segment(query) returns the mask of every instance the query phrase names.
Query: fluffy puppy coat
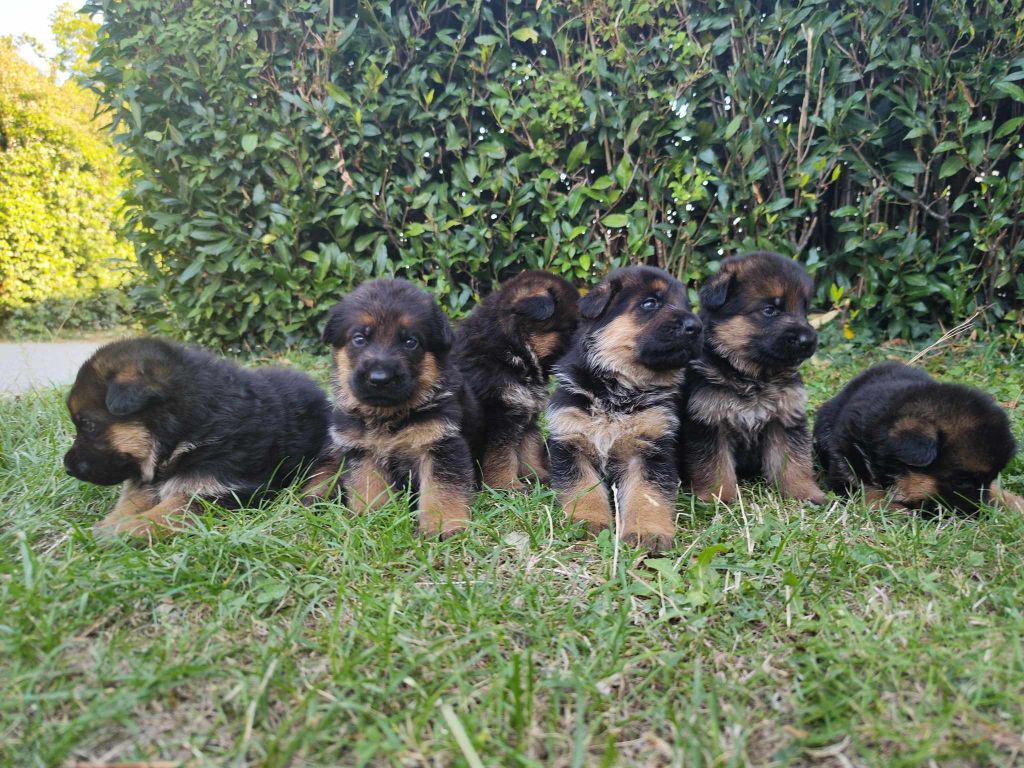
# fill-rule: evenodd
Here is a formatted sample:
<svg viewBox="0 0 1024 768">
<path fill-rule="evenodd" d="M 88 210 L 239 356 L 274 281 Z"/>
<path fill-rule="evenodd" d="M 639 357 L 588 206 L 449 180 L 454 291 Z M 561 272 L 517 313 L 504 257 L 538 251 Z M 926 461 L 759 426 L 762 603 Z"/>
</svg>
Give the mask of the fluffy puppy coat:
<svg viewBox="0 0 1024 768">
<path fill-rule="evenodd" d="M 580 325 L 568 354 L 556 365 L 557 388 L 547 409 L 553 485 L 568 518 L 583 521 L 592 533 L 608 527 L 612 523 L 611 488 L 615 485 L 620 515 L 618 531 L 625 540 L 655 551 L 671 548 L 675 527 L 674 512 L 678 489 L 675 449 L 677 421 L 675 402 L 689 359 L 700 351 L 701 322 L 689 309 L 684 285 L 662 270 L 650 267 L 630 267 L 616 270 L 579 301 Z"/>
<path fill-rule="evenodd" d="M 553 274 L 540 271 L 526 271 L 509 280 L 487 297 L 456 329 L 453 359 L 479 403 L 483 414 L 479 434 L 482 451 L 482 478 L 485 485 L 494 488 L 514 490 L 524 487 L 521 478 L 532 475 L 545 482 L 550 474 L 547 449 L 538 425 L 538 418 L 548 400 L 547 382 L 554 362 L 566 351 L 577 322 L 577 291 L 566 280 Z"/>
<path fill-rule="evenodd" d="M 278 369 L 246 370 L 199 349 L 152 338 L 138 338 L 111 343 L 99 349 L 81 368 L 66 403 L 78 433 L 63 462 L 68 472 L 80 480 L 102 485 L 124 484 L 115 509 L 95 527 L 99 535 L 125 534 L 148 538 L 175 527 L 197 497 L 230 507 L 247 500 L 261 491 L 281 488 L 315 460 L 325 442 L 330 408 L 321 387 L 300 372 Z"/>
<path fill-rule="evenodd" d="M 332 308 L 322 338 L 333 347 L 335 406 L 328 447 L 306 489 L 306 504 L 335 492 L 338 478 L 350 508 L 359 513 L 387 503 L 393 489 L 408 487 L 417 495 L 420 533 L 447 536 L 468 525 L 474 482 L 474 463 L 466 434 L 479 422 L 479 409 L 448 356 L 454 338 L 448 320 L 430 294 L 404 280 L 377 280 L 362 284 Z"/>
<path fill-rule="evenodd" d="M 805 271 L 793 261 L 775 253 L 757 252 L 725 259 L 717 273 L 701 288 L 700 298 L 705 337 L 703 353 L 692 365 L 683 393 L 680 439 L 680 471 L 700 500 L 718 498 L 727 503 L 737 499 L 739 478 L 760 476 L 777 485 L 783 496 L 821 503 L 825 496 L 814 480 L 806 412 L 806 393 L 798 368 L 816 349 L 817 337 L 806 316 L 813 285 Z"/>
<path fill-rule="evenodd" d="M 995 479 L 1015 454 L 1015 444 L 1006 414 L 988 394 L 974 388 L 934 381 L 926 372 L 893 361 L 871 367 L 850 381 L 839 394 L 821 406 L 817 414 L 814 433 L 815 450 L 826 473 L 828 486 L 837 493 L 850 493 L 863 484 L 868 501 L 880 505 L 890 499 L 896 506 L 933 511 L 940 505 L 967 513 L 975 513 L 980 503 L 996 503 L 1024 512 L 1024 500 L 999 488 Z"/>
</svg>

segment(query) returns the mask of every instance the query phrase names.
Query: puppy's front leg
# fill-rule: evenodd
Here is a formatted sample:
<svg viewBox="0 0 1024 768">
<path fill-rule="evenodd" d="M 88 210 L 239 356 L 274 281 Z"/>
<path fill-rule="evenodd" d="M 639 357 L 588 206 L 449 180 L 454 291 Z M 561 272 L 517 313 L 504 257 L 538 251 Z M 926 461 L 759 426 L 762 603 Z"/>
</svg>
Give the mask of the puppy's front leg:
<svg viewBox="0 0 1024 768">
<path fill-rule="evenodd" d="M 528 428 L 521 441 L 518 462 L 518 469 L 520 477 L 535 477 L 542 483 L 548 482 L 550 478 L 550 464 L 546 442 L 535 422 Z"/>
<path fill-rule="evenodd" d="M 784 497 L 806 500 L 819 505 L 825 501 L 825 495 L 815 481 L 811 456 L 811 440 L 805 422 L 786 428 L 780 422 L 774 421 L 765 426 L 762 466 L 764 476 L 770 481 L 775 483 Z"/>
<path fill-rule="evenodd" d="M 1016 494 L 1007 491 L 996 481 L 991 484 L 989 490 L 989 497 L 991 502 L 1015 512 L 1024 513 L 1024 498 Z"/>
<path fill-rule="evenodd" d="M 654 553 L 672 548 L 675 529 L 675 516 L 674 511 L 678 487 L 678 473 L 675 461 L 674 440 L 664 440 L 656 444 L 652 450 L 630 458 L 622 476 L 620 504 L 622 517 L 620 534 L 625 541 L 647 549 Z"/>
<path fill-rule="evenodd" d="M 340 490 L 341 485 L 339 481 L 342 462 L 340 455 L 329 454 L 323 456 L 311 472 L 308 480 L 303 489 L 302 504 L 307 506 L 334 495 Z"/>
<path fill-rule="evenodd" d="M 95 524 L 93 529 L 95 534 L 102 537 L 116 535 L 118 524 L 127 519 L 135 517 L 154 507 L 158 503 L 158 498 L 153 489 L 133 480 L 129 480 L 123 484 L 119 498 L 112 511 L 101 521 Z"/>
<path fill-rule="evenodd" d="M 610 526 L 612 513 L 608 500 L 608 490 L 592 463 L 574 445 L 553 438 L 549 444 L 552 470 L 551 482 L 566 515 L 571 520 L 582 521 L 590 533 L 596 534 Z"/>
<path fill-rule="evenodd" d="M 519 479 L 519 448 L 524 435 L 525 426 L 521 423 L 502 418 L 499 423 L 492 426 L 484 452 L 482 467 L 483 482 L 488 487 L 506 490 L 519 490 L 524 486 Z"/>
<path fill-rule="evenodd" d="M 95 529 L 99 535 L 106 537 L 123 534 L 136 538 L 147 538 L 150 542 L 159 536 L 171 533 L 182 528 L 183 518 L 192 505 L 192 495 L 174 494 L 139 514 L 123 517 L 110 526 Z"/>
<path fill-rule="evenodd" d="M 739 496 L 734 456 L 731 445 L 725 432 L 719 427 L 688 420 L 682 438 L 684 442 L 679 447 L 685 458 L 686 479 L 691 483 L 695 495 L 701 500 L 706 502 L 718 498 L 724 503 L 733 503 Z"/>
<path fill-rule="evenodd" d="M 455 435 L 441 440 L 429 448 L 420 460 L 418 469 L 419 493 L 418 507 L 419 517 L 419 532 L 423 535 L 438 535 L 444 539 L 467 527 L 470 519 L 470 509 L 474 483 L 473 463 L 468 445 L 462 435 Z"/>
</svg>

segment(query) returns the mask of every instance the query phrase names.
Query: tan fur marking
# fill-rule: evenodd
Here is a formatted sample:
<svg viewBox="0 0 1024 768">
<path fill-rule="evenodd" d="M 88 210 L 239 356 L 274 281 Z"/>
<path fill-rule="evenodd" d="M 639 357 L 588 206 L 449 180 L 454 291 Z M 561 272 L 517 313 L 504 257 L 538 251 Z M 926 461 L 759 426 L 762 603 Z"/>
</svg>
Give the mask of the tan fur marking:
<svg viewBox="0 0 1024 768">
<path fill-rule="evenodd" d="M 588 352 L 588 357 L 595 366 L 617 374 L 623 382 L 637 388 L 664 386 L 679 382 L 684 374 L 682 370 L 676 371 L 656 372 L 634 361 L 636 342 L 641 330 L 630 313 L 617 317 L 597 332 L 593 338 L 593 345 Z"/>
<path fill-rule="evenodd" d="M 920 473 L 908 472 L 907 474 L 897 479 L 893 486 L 894 492 L 894 500 L 904 504 L 913 504 L 936 496 L 938 492 L 937 484 L 934 478 Z"/>
<path fill-rule="evenodd" d="M 447 485 L 436 478 L 433 466 L 433 459 L 428 455 L 420 460 L 419 475 L 419 531 L 421 535 L 445 538 L 467 527 L 470 519 L 470 495 L 464 490 Z"/>
<path fill-rule="evenodd" d="M 363 432 L 339 432 L 332 429 L 332 435 L 336 447 L 342 451 L 357 448 L 382 458 L 393 456 L 417 458 L 439 441 L 458 433 L 458 427 L 441 419 L 432 420 L 413 424 L 393 432 L 385 428 L 370 428 Z"/>
<path fill-rule="evenodd" d="M 120 384 L 129 384 L 141 381 L 141 372 L 136 368 L 125 368 L 120 371 L 114 376 L 113 380 Z"/>
<path fill-rule="evenodd" d="M 731 361 L 734 355 L 745 356 L 751 341 L 757 329 L 748 317 L 741 315 L 736 315 L 716 325 L 712 339 L 712 343 L 716 350 L 722 353 Z"/>
<path fill-rule="evenodd" d="M 520 490 L 524 485 L 519 479 L 519 461 L 513 446 L 498 446 L 488 445 L 485 450 L 483 465 L 483 484 L 495 489 L 508 490 Z"/>
<path fill-rule="evenodd" d="M 303 490 L 302 501 L 306 504 L 314 503 L 315 501 L 335 495 L 339 489 L 338 476 L 342 461 L 332 459 L 321 463 L 313 470 Z"/>
<path fill-rule="evenodd" d="M 825 499 L 825 495 L 815 481 L 810 454 L 802 455 L 794 454 L 786 440 L 784 429 L 778 422 L 772 422 L 765 428 L 765 444 L 762 459 L 762 470 L 765 477 L 777 484 L 780 492 L 784 497 L 805 500 L 820 505 Z"/>
<path fill-rule="evenodd" d="M 561 338 L 561 334 L 555 330 L 550 332 L 535 334 L 530 337 L 529 344 L 534 353 L 539 360 L 544 361 L 548 360 L 560 351 Z"/>
<path fill-rule="evenodd" d="M 716 498 L 726 504 L 734 502 L 739 494 L 734 458 L 727 437 L 721 433 L 716 448 L 716 460 L 708 466 L 695 468 L 695 476 L 691 478 L 694 494 L 702 501 L 709 502 Z"/>
<path fill-rule="evenodd" d="M 661 490 L 643 478 L 641 460 L 637 457 L 629 462 L 621 487 L 620 505 L 622 513 L 622 522 L 620 534 L 624 540 L 653 552 L 660 552 L 671 548 L 675 532 L 674 509 L 675 499 L 666 498 Z"/>
<path fill-rule="evenodd" d="M 575 485 L 559 492 L 558 496 L 568 519 L 583 522 L 590 533 L 595 535 L 610 526 L 612 512 L 608 499 L 606 487 L 592 465 L 581 456 L 577 460 L 580 479 Z"/>
<path fill-rule="evenodd" d="M 192 496 L 179 495 L 168 497 L 150 509 L 140 514 L 121 518 L 108 527 L 105 520 L 94 528 L 95 535 L 108 538 L 122 534 L 135 538 L 146 538 L 151 542 L 156 538 L 182 529 L 185 522 L 184 516 L 191 506 Z"/>
<path fill-rule="evenodd" d="M 350 467 L 344 479 L 348 507 L 356 514 L 362 514 L 376 509 L 386 504 L 389 499 L 389 485 L 385 478 L 386 474 L 379 464 L 371 459 L 364 459 Z"/>
<path fill-rule="evenodd" d="M 97 531 L 114 528 L 119 521 L 127 518 L 137 516 L 153 507 L 159 501 L 152 489 L 141 485 L 133 481 L 126 481 L 122 486 L 119 498 L 112 511 L 100 522 L 94 527 Z"/>
<path fill-rule="evenodd" d="M 1000 486 L 998 482 L 994 482 L 990 485 L 989 492 L 989 496 L 992 503 L 1018 513 L 1024 513 L 1024 498 L 1018 495 L 1005 490 Z"/>
<path fill-rule="evenodd" d="M 524 435 L 519 449 L 518 464 L 519 475 L 523 477 L 536 477 L 540 482 L 547 483 L 550 478 L 550 463 L 546 445 L 543 437 L 539 429 L 532 427 Z"/>
<path fill-rule="evenodd" d="M 152 434 L 142 425 L 138 423 L 121 423 L 112 425 L 107 429 L 106 437 L 108 444 L 117 451 L 133 458 L 139 462 L 140 472 L 144 481 L 152 480 L 156 467 L 156 447 Z"/>
<path fill-rule="evenodd" d="M 651 291 L 665 291 L 669 289 L 669 284 L 664 280 L 660 278 L 656 278 L 650 281 Z"/>
<path fill-rule="evenodd" d="M 654 441 L 674 432 L 678 424 L 677 416 L 672 409 L 665 407 L 652 407 L 631 413 L 608 413 L 588 414 L 578 408 L 562 408 L 549 410 L 548 421 L 551 434 L 561 440 L 574 445 L 599 466 L 603 466 L 610 457 L 628 457 L 648 446 Z"/>
</svg>

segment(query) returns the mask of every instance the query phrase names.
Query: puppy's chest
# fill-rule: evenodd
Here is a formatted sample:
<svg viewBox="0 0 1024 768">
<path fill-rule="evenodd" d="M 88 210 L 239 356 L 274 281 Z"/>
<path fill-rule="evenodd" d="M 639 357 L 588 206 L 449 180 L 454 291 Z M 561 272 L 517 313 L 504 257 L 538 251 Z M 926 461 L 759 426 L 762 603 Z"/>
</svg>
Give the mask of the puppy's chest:
<svg viewBox="0 0 1024 768">
<path fill-rule="evenodd" d="M 548 398 L 548 394 L 546 384 L 541 382 L 510 382 L 503 390 L 501 394 L 501 400 L 511 411 L 524 414 L 536 414 L 543 410 Z"/>
<path fill-rule="evenodd" d="M 733 388 L 733 387 L 710 385 L 699 387 L 690 393 L 687 407 L 690 418 L 705 424 L 725 429 L 734 435 L 748 440 L 756 436 L 770 423 L 779 422 L 785 427 L 795 426 L 805 420 L 806 390 L 800 385 L 777 386 L 770 384 L 765 385 Z"/>
<path fill-rule="evenodd" d="M 367 453 L 383 461 L 394 458 L 413 459 L 421 458 L 435 445 L 442 440 L 456 433 L 457 429 L 447 420 L 439 418 L 392 428 L 384 426 L 333 425 L 330 430 L 331 440 L 336 449 L 343 453 L 358 451 Z"/>
<path fill-rule="evenodd" d="M 548 422 L 552 437 L 575 446 L 604 467 L 610 459 L 627 460 L 641 450 L 650 448 L 657 441 L 673 436 L 678 424 L 678 417 L 670 405 L 659 405 L 632 412 L 621 412 L 595 408 L 588 411 L 573 407 L 554 409 L 548 412 Z"/>
</svg>

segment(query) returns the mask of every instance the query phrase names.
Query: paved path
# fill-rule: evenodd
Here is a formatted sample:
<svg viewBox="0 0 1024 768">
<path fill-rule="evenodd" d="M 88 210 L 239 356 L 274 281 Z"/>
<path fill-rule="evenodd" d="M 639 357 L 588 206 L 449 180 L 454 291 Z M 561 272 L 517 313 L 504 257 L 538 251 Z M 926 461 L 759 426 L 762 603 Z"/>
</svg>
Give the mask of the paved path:
<svg viewBox="0 0 1024 768">
<path fill-rule="evenodd" d="M 102 343 L 98 341 L 0 343 L 0 396 L 19 393 L 35 388 L 53 385 L 64 385 L 72 383 L 79 367 Z"/>
</svg>

